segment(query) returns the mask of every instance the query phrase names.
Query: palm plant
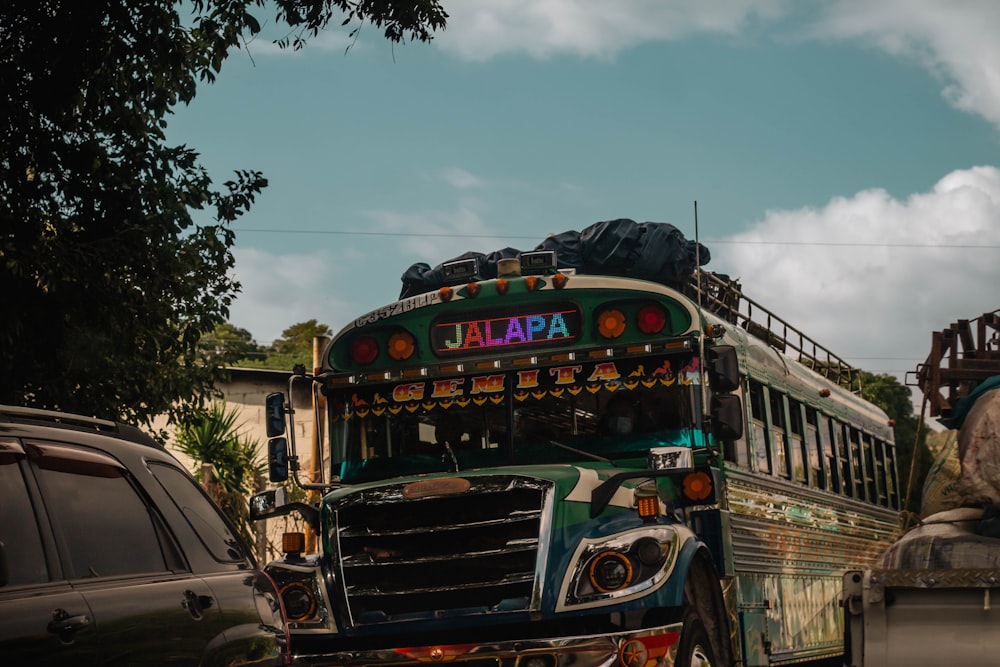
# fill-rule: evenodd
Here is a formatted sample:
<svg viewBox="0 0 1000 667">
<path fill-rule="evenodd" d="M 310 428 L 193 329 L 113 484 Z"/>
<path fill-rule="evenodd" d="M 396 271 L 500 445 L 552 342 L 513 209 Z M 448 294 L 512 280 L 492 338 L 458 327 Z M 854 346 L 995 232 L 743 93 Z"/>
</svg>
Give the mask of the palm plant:
<svg viewBox="0 0 1000 667">
<path fill-rule="evenodd" d="M 179 422 L 175 434 L 175 441 L 178 449 L 195 462 L 195 475 L 200 477 L 209 494 L 229 518 L 239 532 L 249 544 L 254 544 L 253 530 L 249 518 L 248 496 L 254 492 L 257 480 L 263 473 L 263 464 L 257 457 L 258 443 L 255 439 L 239 434 L 238 409 L 229 409 L 223 400 L 204 407 L 195 408 Z M 210 467 L 212 479 L 205 479 L 203 472 L 206 467 Z"/>
</svg>

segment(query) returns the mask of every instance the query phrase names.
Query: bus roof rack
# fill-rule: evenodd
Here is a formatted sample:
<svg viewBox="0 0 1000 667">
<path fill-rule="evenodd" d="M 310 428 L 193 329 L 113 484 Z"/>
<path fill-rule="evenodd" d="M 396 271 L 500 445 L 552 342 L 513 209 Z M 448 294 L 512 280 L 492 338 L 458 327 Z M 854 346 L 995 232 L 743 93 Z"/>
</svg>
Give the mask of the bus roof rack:
<svg viewBox="0 0 1000 667">
<path fill-rule="evenodd" d="M 699 270 L 681 290 L 689 297 L 698 301 L 707 310 L 712 312 L 725 321 L 742 328 L 752 335 L 761 339 L 780 352 L 789 356 L 796 354 L 798 362 L 843 387 L 859 393 L 861 388 L 860 369 L 851 365 L 828 349 L 758 303 L 749 298 L 742 292 L 740 283 L 727 275 Z"/>
</svg>

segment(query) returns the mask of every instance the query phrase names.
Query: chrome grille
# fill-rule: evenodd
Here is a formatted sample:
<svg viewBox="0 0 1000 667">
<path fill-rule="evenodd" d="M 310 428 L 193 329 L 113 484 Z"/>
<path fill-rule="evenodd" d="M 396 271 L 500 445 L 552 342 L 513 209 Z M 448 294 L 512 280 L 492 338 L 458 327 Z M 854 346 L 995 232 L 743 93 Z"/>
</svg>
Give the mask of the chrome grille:
<svg viewBox="0 0 1000 667">
<path fill-rule="evenodd" d="M 366 490 L 341 499 L 334 507 L 343 588 L 354 625 L 469 613 L 491 613 L 529 609 L 534 591 L 543 511 L 550 483 L 514 476 L 470 477 L 470 490 L 459 494 L 406 500 L 403 495 L 404 484 Z"/>
</svg>

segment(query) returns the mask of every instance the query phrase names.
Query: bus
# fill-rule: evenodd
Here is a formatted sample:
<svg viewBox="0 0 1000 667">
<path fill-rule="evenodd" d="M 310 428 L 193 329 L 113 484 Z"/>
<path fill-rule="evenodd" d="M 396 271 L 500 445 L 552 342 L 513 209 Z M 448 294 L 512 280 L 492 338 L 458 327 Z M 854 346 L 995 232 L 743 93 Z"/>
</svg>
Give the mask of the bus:
<svg viewBox="0 0 1000 667">
<path fill-rule="evenodd" d="M 295 658 L 308 665 L 415 665 L 444 662 L 470 667 L 685 667 L 777 665 L 833 658 L 843 653 L 843 613 L 839 606 L 843 571 L 873 564 L 896 535 L 900 500 L 891 423 L 885 412 L 858 396 L 858 371 L 741 293 L 737 282 L 700 270 L 681 287 L 620 275 L 593 275 L 561 268 L 554 252 L 541 250 L 498 261 L 496 277 L 483 278 L 475 257 L 443 264 L 444 285 L 399 300 L 357 318 L 329 341 L 317 372 L 293 374 L 288 389 L 305 382 L 311 389 L 323 465 L 318 479 L 302 479 L 294 434 L 294 410 L 282 392 L 267 397 L 271 481 L 290 481 L 321 496 L 317 503 L 290 502 L 286 484 L 258 494 L 250 502 L 255 521 L 299 511 L 316 535 L 317 553 L 305 554 L 300 539 L 288 539 L 285 557 L 265 566 L 283 595 Z"/>
</svg>

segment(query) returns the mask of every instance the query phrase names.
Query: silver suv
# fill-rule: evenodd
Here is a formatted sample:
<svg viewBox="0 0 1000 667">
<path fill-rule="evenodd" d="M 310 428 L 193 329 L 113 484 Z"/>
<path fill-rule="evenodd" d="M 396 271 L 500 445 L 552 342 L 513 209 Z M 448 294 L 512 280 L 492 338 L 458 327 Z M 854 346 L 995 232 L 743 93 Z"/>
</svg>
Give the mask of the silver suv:
<svg viewBox="0 0 1000 667">
<path fill-rule="evenodd" d="M 278 665 L 287 662 L 287 634 L 280 599 L 272 580 L 258 568 L 248 547 L 194 479 L 163 446 L 138 429 L 117 423 L 55 412 L 0 406 L 0 655 L 5 665 Z"/>
</svg>

